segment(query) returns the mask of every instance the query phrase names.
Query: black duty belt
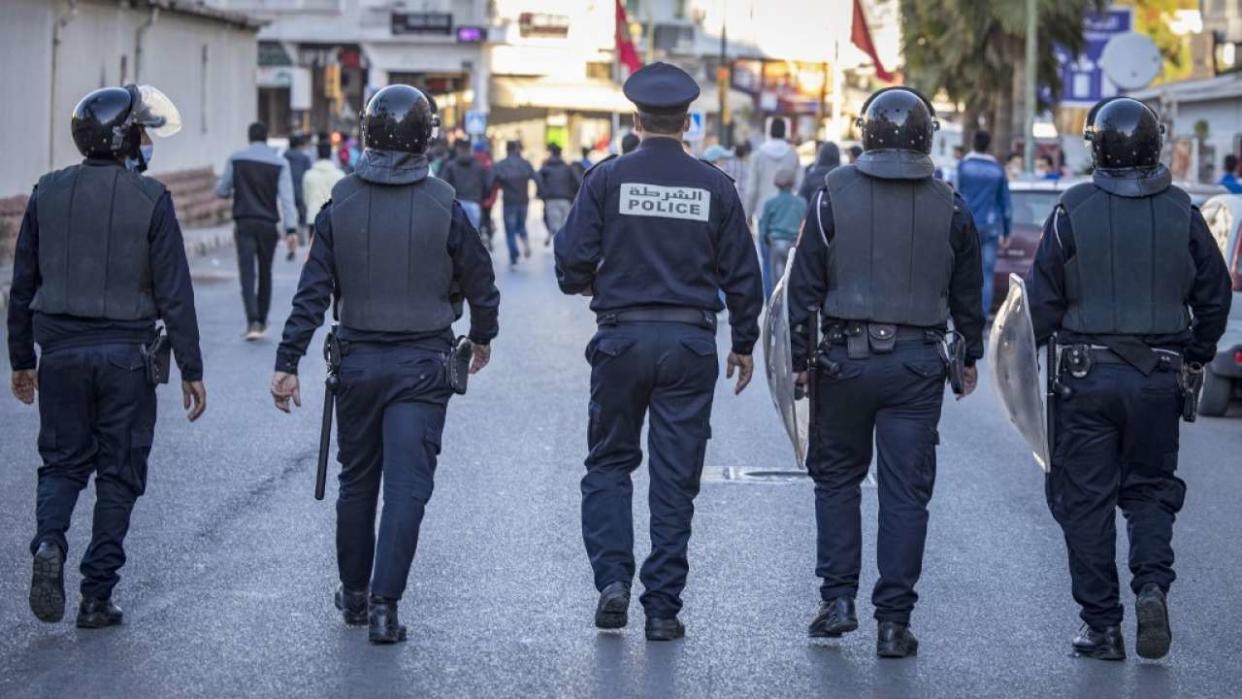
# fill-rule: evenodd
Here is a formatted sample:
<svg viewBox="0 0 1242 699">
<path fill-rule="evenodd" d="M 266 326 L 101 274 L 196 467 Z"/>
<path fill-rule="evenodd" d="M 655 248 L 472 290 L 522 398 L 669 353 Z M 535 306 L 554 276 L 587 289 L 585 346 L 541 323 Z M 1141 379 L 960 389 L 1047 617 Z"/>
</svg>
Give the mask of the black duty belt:
<svg viewBox="0 0 1242 699">
<path fill-rule="evenodd" d="M 849 359 L 864 359 L 873 354 L 886 354 L 892 352 L 897 345 L 916 342 L 926 344 L 944 342 L 944 331 L 923 327 L 855 320 L 832 320 L 828 322 L 824 340 L 824 346 L 845 345 Z"/>
<path fill-rule="evenodd" d="M 716 313 L 707 310 L 681 307 L 658 307 L 654 308 L 635 308 L 601 312 L 597 313 L 597 325 L 602 326 L 612 326 L 623 323 L 654 322 L 680 323 L 698 326 L 714 331 L 717 326 Z"/>
<path fill-rule="evenodd" d="M 1058 346 L 1061 371 L 1079 378 L 1086 376 L 1094 364 L 1117 364 L 1134 366 L 1130 361 L 1103 345 L 1070 344 Z M 1181 371 L 1183 364 L 1183 356 L 1176 351 L 1158 348 L 1150 348 L 1156 359 L 1156 368 L 1168 371 Z"/>
</svg>

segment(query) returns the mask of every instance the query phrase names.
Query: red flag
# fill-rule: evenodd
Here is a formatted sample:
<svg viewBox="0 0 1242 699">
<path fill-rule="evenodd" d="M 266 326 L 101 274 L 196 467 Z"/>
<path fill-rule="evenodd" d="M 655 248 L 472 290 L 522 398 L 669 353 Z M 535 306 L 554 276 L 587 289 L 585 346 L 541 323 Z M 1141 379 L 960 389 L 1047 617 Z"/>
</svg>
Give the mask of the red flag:
<svg viewBox="0 0 1242 699">
<path fill-rule="evenodd" d="M 866 15 L 861 0 L 853 0 L 853 13 L 851 33 L 851 43 L 867 54 L 873 62 L 877 78 L 886 82 L 891 82 L 895 81 L 895 76 L 885 68 L 876 50 L 867 21 Z"/>
<path fill-rule="evenodd" d="M 619 63 L 633 73 L 643 66 L 637 52 L 629 33 L 629 23 L 627 13 L 621 0 L 615 0 L 615 46 Z"/>
</svg>

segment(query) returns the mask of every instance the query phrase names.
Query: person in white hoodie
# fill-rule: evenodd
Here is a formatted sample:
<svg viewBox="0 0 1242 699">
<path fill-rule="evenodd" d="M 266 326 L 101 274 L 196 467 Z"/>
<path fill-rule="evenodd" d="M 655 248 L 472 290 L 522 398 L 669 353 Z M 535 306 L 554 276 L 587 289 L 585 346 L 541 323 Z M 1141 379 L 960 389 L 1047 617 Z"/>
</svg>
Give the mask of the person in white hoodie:
<svg viewBox="0 0 1242 699">
<path fill-rule="evenodd" d="M 775 182 L 777 172 L 792 170 L 795 174 L 794 190 L 798 190 L 802 173 L 797 153 L 786 139 L 786 121 L 779 117 L 773 119 L 769 127 L 769 139 L 751 154 L 744 190 L 744 209 L 748 221 L 753 221 L 761 214 L 763 204 L 779 192 Z M 765 243 L 760 239 L 759 248 L 765 290 L 771 289 L 774 283 L 771 273 L 769 252 Z"/>
<path fill-rule="evenodd" d="M 313 222 L 322 207 L 331 197 L 332 187 L 345 176 L 332 157 L 332 144 L 327 134 L 320 134 L 317 144 L 317 159 L 303 177 L 303 198 L 307 213 L 307 220 Z"/>
</svg>

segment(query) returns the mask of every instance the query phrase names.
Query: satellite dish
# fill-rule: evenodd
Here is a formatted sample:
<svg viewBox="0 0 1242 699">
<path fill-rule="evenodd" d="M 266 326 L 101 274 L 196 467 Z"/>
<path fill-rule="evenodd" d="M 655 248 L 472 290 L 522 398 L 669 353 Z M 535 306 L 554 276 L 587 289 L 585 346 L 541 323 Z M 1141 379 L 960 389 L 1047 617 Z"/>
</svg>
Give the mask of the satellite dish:
<svg viewBox="0 0 1242 699">
<path fill-rule="evenodd" d="M 1131 31 L 1114 36 L 1106 45 L 1101 56 L 1099 63 L 1105 74 L 1116 86 L 1124 90 L 1137 90 L 1145 87 L 1160 74 L 1163 66 L 1163 57 L 1153 40 L 1146 35 Z"/>
</svg>

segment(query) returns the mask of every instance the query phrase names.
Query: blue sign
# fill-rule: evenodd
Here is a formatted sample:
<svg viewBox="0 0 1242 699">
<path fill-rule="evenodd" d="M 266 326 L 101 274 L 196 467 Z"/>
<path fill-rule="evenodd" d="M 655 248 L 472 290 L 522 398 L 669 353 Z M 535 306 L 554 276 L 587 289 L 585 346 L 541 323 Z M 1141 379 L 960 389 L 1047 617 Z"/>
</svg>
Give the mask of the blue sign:
<svg viewBox="0 0 1242 699">
<path fill-rule="evenodd" d="M 486 131 L 487 119 L 487 113 L 476 110 L 470 110 L 466 112 L 465 123 L 465 129 L 466 133 L 476 136 L 484 135 Z"/>
<path fill-rule="evenodd" d="M 1120 94 L 1117 86 L 1105 75 L 1100 63 L 1100 59 L 1108 42 L 1114 37 L 1132 30 L 1133 20 L 1133 8 L 1120 8 L 1114 7 L 1103 13 L 1088 15 L 1084 21 L 1084 35 L 1085 43 L 1081 54 L 1074 56 L 1062 46 L 1055 46 L 1054 51 L 1060 65 L 1062 87 L 1061 104 L 1068 106 L 1090 106 L 1102 100 Z"/>
</svg>

